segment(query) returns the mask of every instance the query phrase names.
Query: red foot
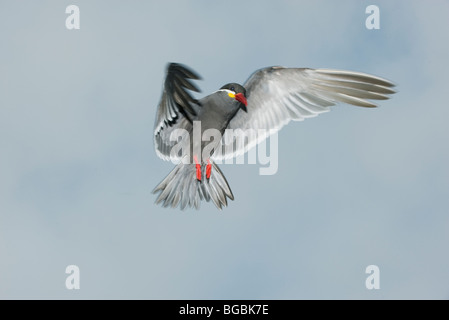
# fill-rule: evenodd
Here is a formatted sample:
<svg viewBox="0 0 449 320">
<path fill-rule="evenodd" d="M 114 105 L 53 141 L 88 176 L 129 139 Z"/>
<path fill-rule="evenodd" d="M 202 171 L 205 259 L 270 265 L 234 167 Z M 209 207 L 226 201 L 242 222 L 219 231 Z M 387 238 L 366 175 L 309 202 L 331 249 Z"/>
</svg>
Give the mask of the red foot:
<svg viewBox="0 0 449 320">
<path fill-rule="evenodd" d="M 194 156 L 194 160 L 196 164 L 196 177 L 198 181 L 201 181 L 201 175 L 202 177 L 201 170 L 201 165 L 200 165 L 196 156 Z"/>
<path fill-rule="evenodd" d="M 197 180 L 200 181 L 201 181 L 201 166 L 202 165 L 198 164 L 196 166 L 196 172 Z"/>
<path fill-rule="evenodd" d="M 209 179 L 211 175 L 211 171 L 212 167 L 210 162 L 208 158 L 206 168 L 206 178 Z"/>
</svg>

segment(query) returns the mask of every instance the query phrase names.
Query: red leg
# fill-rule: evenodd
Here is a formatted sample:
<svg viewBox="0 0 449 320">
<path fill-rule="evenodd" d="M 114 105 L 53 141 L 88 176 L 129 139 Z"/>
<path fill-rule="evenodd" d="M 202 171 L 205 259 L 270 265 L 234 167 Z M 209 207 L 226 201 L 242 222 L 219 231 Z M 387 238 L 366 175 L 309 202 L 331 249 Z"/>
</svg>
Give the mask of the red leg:
<svg viewBox="0 0 449 320">
<path fill-rule="evenodd" d="M 210 160 L 208 158 L 206 168 L 206 178 L 209 179 L 211 175 L 211 171 L 212 167 Z"/>
<path fill-rule="evenodd" d="M 202 177 L 201 170 L 201 166 L 196 156 L 194 156 L 194 160 L 196 164 L 196 176 L 198 181 L 201 181 L 201 175 Z"/>
</svg>

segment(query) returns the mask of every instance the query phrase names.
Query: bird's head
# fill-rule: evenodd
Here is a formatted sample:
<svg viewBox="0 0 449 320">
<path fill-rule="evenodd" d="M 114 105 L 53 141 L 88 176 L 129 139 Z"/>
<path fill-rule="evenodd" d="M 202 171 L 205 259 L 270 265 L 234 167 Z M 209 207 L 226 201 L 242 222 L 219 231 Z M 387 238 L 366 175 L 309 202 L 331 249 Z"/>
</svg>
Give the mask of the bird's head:
<svg viewBox="0 0 449 320">
<path fill-rule="evenodd" d="M 239 102 L 239 107 L 244 110 L 243 111 L 247 112 L 247 106 L 246 91 L 244 87 L 239 84 L 235 83 L 230 83 L 225 85 L 220 88 L 220 91 L 224 91 L 226 92 L 228 97 L 235 100 Z"/>
</svg>

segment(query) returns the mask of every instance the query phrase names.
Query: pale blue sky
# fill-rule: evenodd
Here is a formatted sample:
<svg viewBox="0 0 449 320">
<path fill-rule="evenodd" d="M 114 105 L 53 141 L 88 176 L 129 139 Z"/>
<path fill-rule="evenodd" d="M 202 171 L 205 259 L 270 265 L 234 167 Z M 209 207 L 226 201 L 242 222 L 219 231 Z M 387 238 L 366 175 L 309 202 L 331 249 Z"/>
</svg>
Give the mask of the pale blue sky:
<svg viewBox="0 0 449 320">
<path fill-rule="evenodd" d="M 247 1 L 183 1 L 169 2 L 99 1 L 1 1 L 0 6 L 0 197 L 0 298 L 256 299 L 386 299 L 449 298 L 449 176 L 447 78 L 449 72 L 448 1 L 434 1 L 431 7 L 423 1 L 280 1 L 275 2 Z M 167 61 L 186 63 L 205 79 L 198 84 L 206 95 L 229 82 L 244 82 L 253 71 L 264 66 L 321 67 L 353 70 L 382 76 L 397 84 L 398 93 L 375 110 L 346 106 L 333 107 L 333 111 L 300 123 L 292 123 L 279 133 L 279 172 L 273 176 L 260 176 L 256 165 L 221 165 L 236 198 L 221 213 L 211 204 L 203 204 L 201 210 L 169 210 L 155 206 L 151 190 L 173 168 L 171 163 L 160 160 L 153 151 L 152 130 Z M 65 288 L 65 268 L 72 263 L 81 269 L 81 290 L 71 292 Z M 65 28 L 65 8 L 72 3 L 80 6 L 81 30 L 70 31 Z M 365 267 L 372 264 L 380 266 L 381 290 L 369 291 L 365 288 Z M 365 7 L 377 3 L 381 12 L 381 30 L 365 29 Z"/>
</svg>

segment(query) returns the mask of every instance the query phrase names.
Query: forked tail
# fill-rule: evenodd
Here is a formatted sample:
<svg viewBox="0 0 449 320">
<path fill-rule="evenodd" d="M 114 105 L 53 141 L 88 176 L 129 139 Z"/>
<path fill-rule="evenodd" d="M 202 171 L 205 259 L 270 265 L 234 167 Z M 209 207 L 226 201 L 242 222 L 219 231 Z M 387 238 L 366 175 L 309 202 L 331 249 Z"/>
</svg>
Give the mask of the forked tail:
<svg viewBox="0 0 449 320">
<path fill-rule="evenodd" d="M 206 176 L 206 164 L 201 167 L 202 176 L 201 181 L 197 179 L 196 168 L 195 164 L 185 164 L 180 162 L 168 175 L 153 191 L 154 194 L 160 192 L 155 204 L 161 203 L 165 207 L 170 207 L 175 208 L 180 204 L 181 209 L 188 207 L 194 207 L 199 210 L 201 200 L 205 199 L 207 201 L 212 200 L 218 209 L 227 206 L 227 198 L 234 200 L 233 194 L 224 175 L 215 163 L 211 162 L 212 168 L 209 179 Z"/>
</svg>

